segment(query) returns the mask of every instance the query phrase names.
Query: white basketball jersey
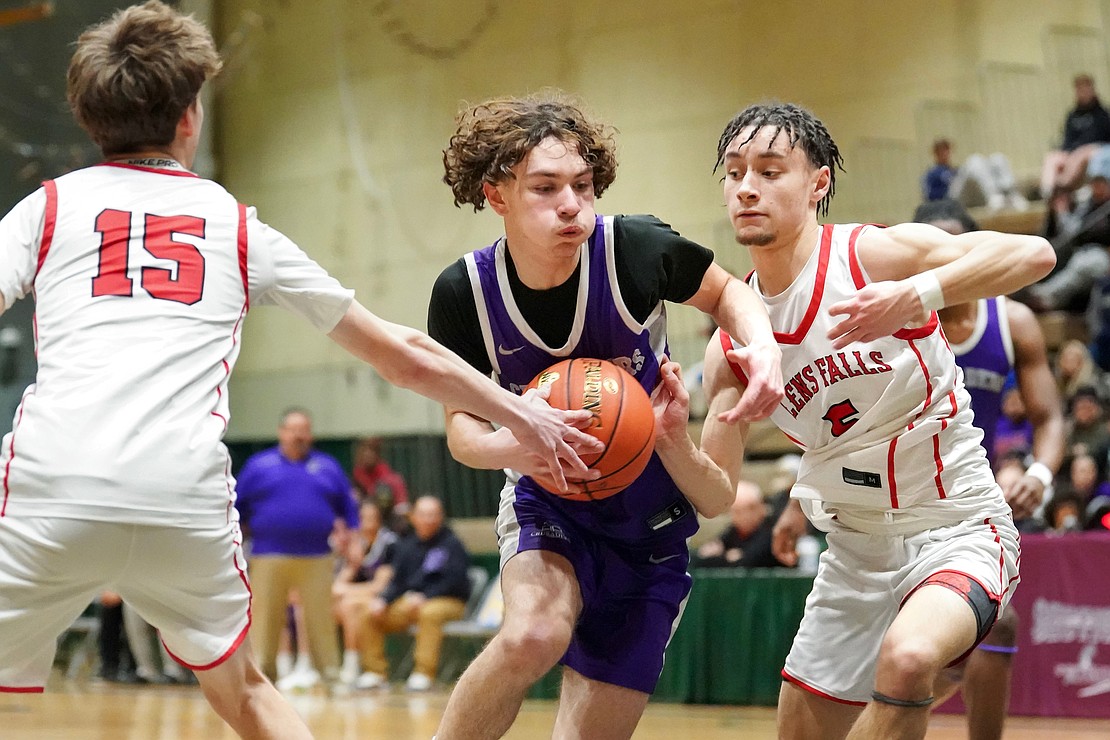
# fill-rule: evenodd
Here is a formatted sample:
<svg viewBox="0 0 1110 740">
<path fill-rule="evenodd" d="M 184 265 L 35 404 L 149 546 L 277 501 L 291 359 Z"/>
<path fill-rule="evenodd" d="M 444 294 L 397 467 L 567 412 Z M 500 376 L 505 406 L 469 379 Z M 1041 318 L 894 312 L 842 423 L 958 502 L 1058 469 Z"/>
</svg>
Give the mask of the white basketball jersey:
<svg viewBox="0 0 1110 740">
<path fill-rule="evenodd" d="M 220 186 L 164 161 L 157 167 L 109 163 L 80 170 L 48 182 L 0 221 L 0 292 L 7 307 L 32 289 L 36 300 L 35 330 L 38 370 L 35 383 L 27 389 L 1 451 L 3 485 L 0 515 L 42 515 L 182 526 L 210 526 L 233 517 L 233 482 L 228 455 L 221 441 L 229 420 L 227 385 L 238 354 L 243 319 L 250 305 L 271 303 L 293 308 L 325 332 L 335 327 L 353 296 L 287 239 L 260 222 Z"/>
<path fill-rule="evenodd" d="M 980 444 L 982 433 L 972 423 L 971 405 L 935 312 L 921 328 L 906 328 L 886 338 L 834 350 L 826 333 L 844 317 L 831 317 L 828 306 L 851 297 L 870 280 L 856 258 L 855 240 L 866 225 L 829 225 L 823 227 L 819 242 L 802 271 L 787 290 L 771 298 L 762 294 L 756 274 L 750 283 L 765 303 L 781 350 L 786 397 L 770 417 L 804 452 L 793 497 L 814 502 L 805 509 L 817 525 L 827 529 L 830 517 L 862 530 L 920 529 L 924 523 L 959 521 L 987 503 L 999 513 L 1007 511 Z M 732 339 L 722 334 L 726 349 L 733 346 Z"/>
</svg>

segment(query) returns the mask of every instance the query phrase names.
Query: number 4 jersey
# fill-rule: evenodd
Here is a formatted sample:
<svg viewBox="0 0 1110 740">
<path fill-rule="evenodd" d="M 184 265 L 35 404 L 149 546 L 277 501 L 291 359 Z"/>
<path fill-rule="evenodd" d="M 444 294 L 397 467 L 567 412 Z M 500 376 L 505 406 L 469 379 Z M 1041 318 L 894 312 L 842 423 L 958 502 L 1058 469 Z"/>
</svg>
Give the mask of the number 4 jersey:
<svg viewBox="0 0 1110 740">
<path fill-rule="evenodd" d="M 819 242 L 798 277 L 783 293 L 770 297 L 763 295 L 756 275 L 751 283 L 766 305 L 781 349 L 786 396 L 770 417 L 804 452 L 793 493 L 817 527 L 830 531 L 834 521 L 870 533 L 906 533 L 964 520 L 971 515 L 1001 515 L 1008 512 L 980 444 L 982 432 L 973 426 L 969 398 L 958 375 L 954 359 L 934 312 L 925 326 L 900 330 L 894 335 L 870 342 L 855 342 L 838 351 L 826 335 L 843 317 L 829 315 L 829 306 L 849 298 L 871 281 L 856 257 L 855 240 L 867 225 L 824 225 Z M 720 333 L 725 350 L 732 348 L 732 338 Z"/>
<path fill-rule="evenodd" d="M 168 159 L 138 163 L 110 163 L 79 170 L 49 182 L 15 207 L 0 223 L 0 291 L 6 307 L 29 292 L 35 295 L 36 382 L 26 390 L 2 449 L 0 515 L 45 516 L 183 526 L 216 526 L 234 516 L 230 460 L 221 441 L 229 420 L 228 381 L 238 354 L 243 319 L 250 305 L 279 304 L 303 316 L 323 332 L 333 329 L 354 297 L 288 239 L 261 222 L 217 183 L 197 177 Z"/>
</svg>

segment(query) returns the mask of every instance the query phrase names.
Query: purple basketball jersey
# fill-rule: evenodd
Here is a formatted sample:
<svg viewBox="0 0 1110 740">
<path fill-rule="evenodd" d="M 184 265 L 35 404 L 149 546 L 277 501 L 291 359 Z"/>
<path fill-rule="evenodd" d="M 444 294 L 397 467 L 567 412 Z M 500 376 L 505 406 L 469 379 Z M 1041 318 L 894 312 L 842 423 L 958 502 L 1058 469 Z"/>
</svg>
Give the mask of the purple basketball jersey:
<svg viewBox="0 0 1110 740">
<path fill-rule="evenodd" d="M 984 432 L 983 446 L 990 461 L 994 463 L 994 447 L 996 430 L 1001 413 L 1001 398 L 1007 378 L 1013 368 L 1013 351 L 1003 297 L 978 300 L 976 326 L 968 340 L 959 345 L 951 345 L 957 363 L 963 372 L 965 385 L 971 397 L 971 405 L 974 415 L 974 424 Z"/>
<path fill-rule="evenodd" d="M 598 216 L 594 233 L 582 250 L 580 280 L 575 316 L 569 338 L 562 347 L 549 347 L 526 323 L 512 295 L 508 278 L 505 239 L 471 254 L 466 259 L 486 347 L 496 380 L 504 387 L 519 394 L 538 373 L 560 360 L 581 357 L 606 359 L 630 372 L 650 395 L 658 379 L 660 358 L 667 353 L 665 305 L 662 301 L 643 324 L 634 318 L 621 299 L 614 264 L 614 237 L 611 218 Z M 640 543 L 689 538 L 698 528 L 692 508 L 664 468 L 658 456 L 653 454 L 643 474 L 624 491 L 600 501 L 571 501 L 555 498 L 524 476 L 516 487 L 517 499 L 538 497 L 557 506 L 561 514 L 589 532 L 621 541 Z"/>
</svg>

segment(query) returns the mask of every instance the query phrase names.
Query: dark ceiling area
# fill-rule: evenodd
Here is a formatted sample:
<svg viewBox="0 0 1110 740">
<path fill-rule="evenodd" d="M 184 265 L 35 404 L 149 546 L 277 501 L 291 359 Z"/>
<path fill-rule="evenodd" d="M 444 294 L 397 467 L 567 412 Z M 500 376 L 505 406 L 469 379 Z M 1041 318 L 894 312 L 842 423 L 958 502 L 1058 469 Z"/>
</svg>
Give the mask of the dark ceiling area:
<svg viewBox="0 0 1110 740">
<path fill-rule="evenodd" d="M 83 29 L 107 17 L 115 10 L 132 3 L 116 0 L 0 0 L 0 158 L 0 213 L 4 213 L 23 197 L 37 188 L 41 181 L 96 161 L 99 153 L 73 120 L 65 100 L 65 75 L 74 42 Z"/>
</svg>

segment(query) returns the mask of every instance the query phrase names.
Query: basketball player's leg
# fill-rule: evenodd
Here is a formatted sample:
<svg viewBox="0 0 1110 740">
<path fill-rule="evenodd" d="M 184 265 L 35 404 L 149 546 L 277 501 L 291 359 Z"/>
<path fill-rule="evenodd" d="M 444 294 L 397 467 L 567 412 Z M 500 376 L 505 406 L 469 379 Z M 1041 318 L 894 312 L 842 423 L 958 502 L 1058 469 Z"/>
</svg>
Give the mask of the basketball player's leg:
<svg viewBox="0 0 1110 740">
<path fill-rule="evenodd" d="M 967 712 L 969 740 L 997 740 L 1001 738 L 1009 704 L 1012 669 L 1012 659 L 1016 643 L 1018 619 L 1013 609 L 1009 607 L 997 621 L 993 629 L 966 661 L 963 688 L 963 697 Z"/>
<path fill-rule="evenodd" d="M 562 556 L 548 550 L 525 550 L 514 555 L 503 567 L 501 579 L 505 605 L 504 620 L 498 633 L 462 675 L 452 693 L 436 736 L 440 740 L 503 737 L 514 721 L 528 688 L 558 662 L 569 645 L 582 602 L 579 586 L 571 563 Z"/>
<path fill-rule="evenodd" d="M 215 529 L 180 529 L 169 527 L 132 527 L 135 540 L 128 549 L 131 557 L 119 575 L 119 592 L 143 619 L 159 630 L 160 638 L 174 660 L 195 672 L 207 702 L 243 738 L 311 738 L 306 725 L 263 674 L 247 639 L 251 610 L 251 597 L 237 522 Z"/>
<path fill-rule="evenodd" d="M 559 701 L 559 709 L 552 735 L 553 740 L 625 740 L 633 734 L 650 697 L 648 693 L 587 678 L 569 667 L 564 668 Z"/>
<path fill-rule="evenodd" d="M 785 680 L 781 686 L 777 709 L 779 737 L 785 740 L 840 740 L 846 736 L 864 708 L 861 704 L 844 702 L 820 696 Z"/>
<path fill-rule="evenodd" d="M 289 739 L 312 738 L 311 733 L 301 718 L 261 671 L 254 657 L 248 639 L 244 639 L 235 651 L 224 660 L 213 667 L 195 672 L 206 700 L 223 720 L 242 738 L 275 739 Z"/>
<path fill-rule="evenodd" d="M 966 653 L 977 641 L 980 628 L 974 605 L 964 596 L 945 586 L 926 583 L 908 598 L 884 636 L 877 661 L 873 699 L 867 706 L 847 736 L 852 740 L 891 738 L 923 738 L 927 728 L 929 710 L 935 700 L 933 688 L 943 668 Z"/>
</svg>

